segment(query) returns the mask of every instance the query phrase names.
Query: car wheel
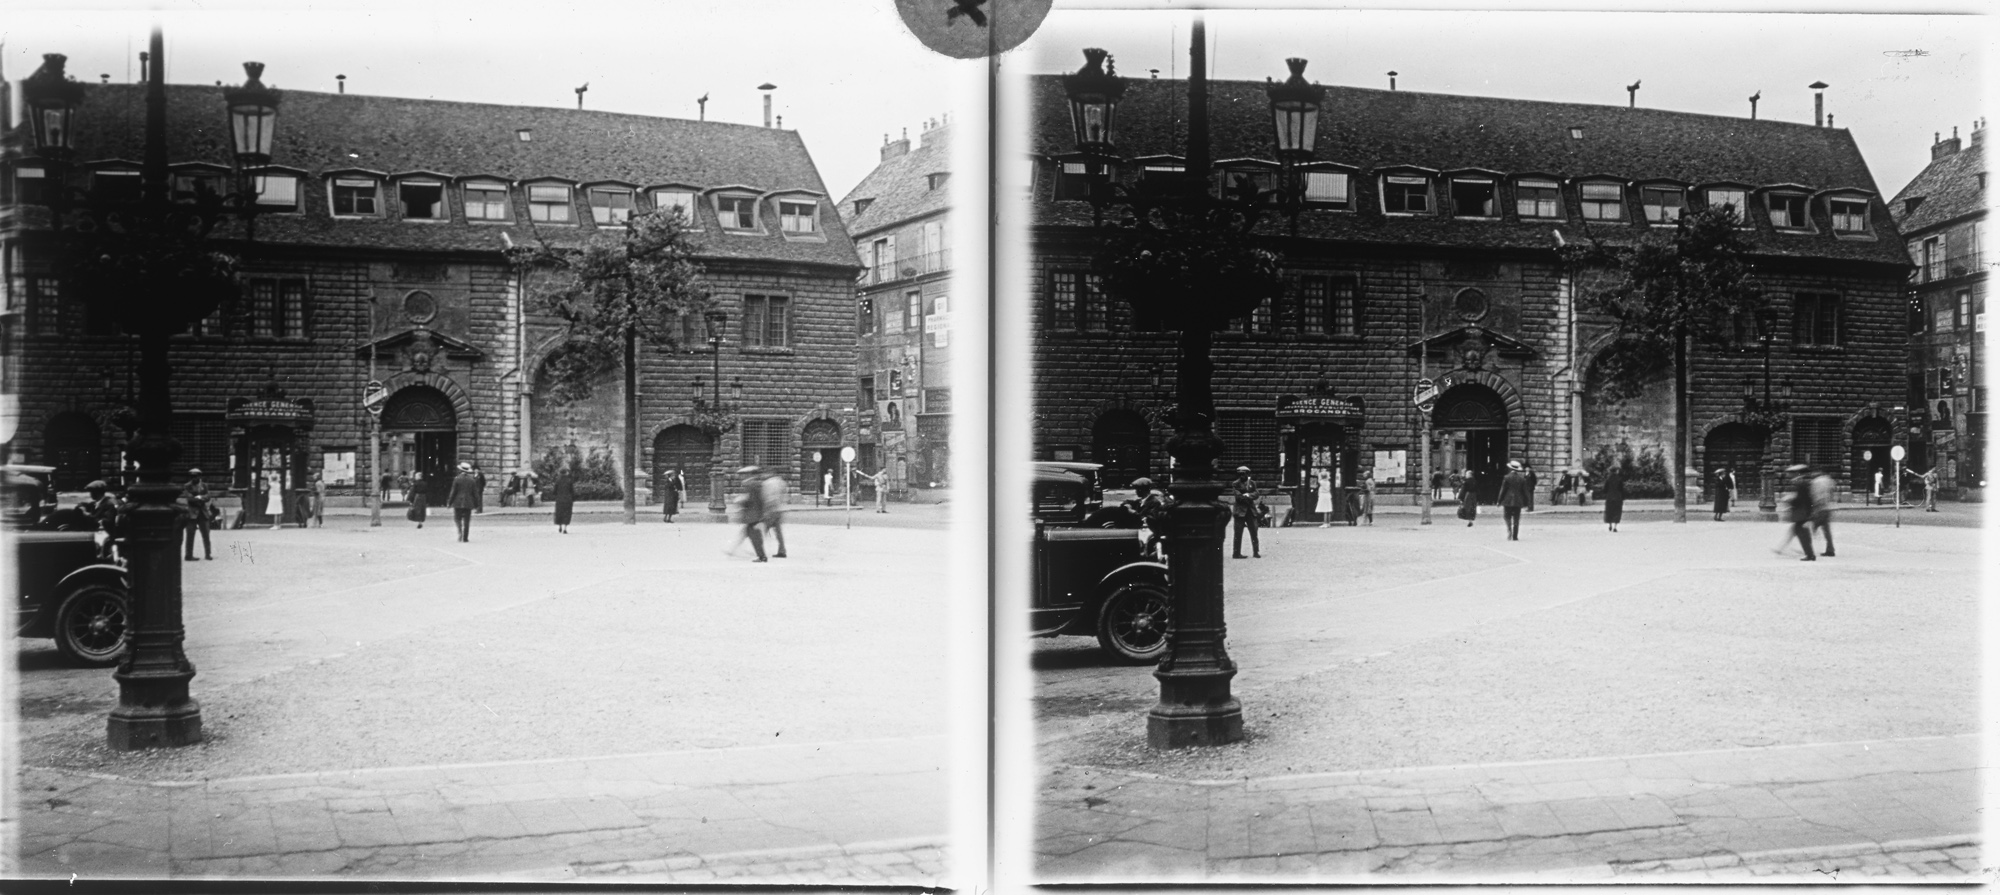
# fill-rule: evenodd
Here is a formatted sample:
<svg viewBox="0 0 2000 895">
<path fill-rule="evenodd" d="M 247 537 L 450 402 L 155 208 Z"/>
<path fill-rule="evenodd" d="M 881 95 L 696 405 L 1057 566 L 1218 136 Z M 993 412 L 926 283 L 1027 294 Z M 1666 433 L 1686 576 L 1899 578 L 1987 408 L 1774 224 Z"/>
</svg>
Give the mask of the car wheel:
<svg viewBox="0 0 2000 895">
<path fill-rule="evenodd" d="M 1130 583 L 1122 586 L 1103 602 L 1098 617 L 1097 636 L 1103 649 L 1124 661 L 1135 663 L 1155 662 L 1165 652 L 1168 644 L 1169 595 L 1162 587 L 1151 583 Z"/>
<path fill-rule="evenodd" d="M 54 623 L 54 639 L 57 650 L 65 659 L 78 664 L 103 667 L 116 664 L 122 659 L 129 639 L 131 620 L 126 594 L 117 587 L 100 583 L 86 585 L 68 594 L 59 606 Z"/>
</svg>

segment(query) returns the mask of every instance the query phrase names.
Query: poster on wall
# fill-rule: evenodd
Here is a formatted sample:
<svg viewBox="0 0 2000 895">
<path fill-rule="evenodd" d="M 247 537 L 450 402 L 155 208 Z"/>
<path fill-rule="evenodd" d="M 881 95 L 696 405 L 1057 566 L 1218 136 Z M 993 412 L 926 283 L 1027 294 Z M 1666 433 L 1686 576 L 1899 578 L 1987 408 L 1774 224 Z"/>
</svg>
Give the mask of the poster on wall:
<svg viewBox="0 0 2000 895">
<path fill-rule="evenodd" d="M 1400 450 L 1378 450 L 1374 452 L 1374 474 L 1377 484 L 1402 484 L 1406 477 L 1406 461 L 1407 451 Z"/>
<path fill-rule="evenodd" d="M 356 451 L 328 451 L 323 453 L 323 480 L 327 486 L 345 486 L 354 484 Z"/>
</svg>

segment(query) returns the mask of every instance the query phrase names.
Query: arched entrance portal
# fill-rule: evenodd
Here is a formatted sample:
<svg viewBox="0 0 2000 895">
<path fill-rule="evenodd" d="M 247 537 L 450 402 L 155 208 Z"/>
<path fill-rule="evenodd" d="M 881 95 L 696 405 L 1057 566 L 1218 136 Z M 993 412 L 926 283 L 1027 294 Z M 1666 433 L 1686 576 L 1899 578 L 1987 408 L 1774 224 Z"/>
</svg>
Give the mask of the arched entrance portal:
<svg viewBox="0 0 2000 895">
<path fill-rule="evenodd" d="M 1892 436 L 1890 423 L 1882 417 L 1869 417 L 1856 424 L 1853 431 L 1853 446 L 1850 467 L 1853 471 L 1852 487 L 1873 496 L 1892 495 L 1896 484 L 1895 464 L 1890 455 Z M 1879 475 L 1880 488 L 1876 487 Z"/>
<path fill-rule="evenodd" d="M 1711 501 L 1719 470 L 1727 469 L 1734 474 L 1737 486 L 1736 499 L 1740 501 L 1761 498 L 1763 489 L 1763 460 L 1765 455 L 1767 431 L 1744 423 L 1727 423 L 1710 430 L 1704 441 L 1704 458 L 1703 489 Z"/>
<path fill-rule="evenodd" d="M 395 392 L 384 407 L 381 424 L 387 449 L 383 457 L 385 472 L 396 475 L 399 482 L 408 476 L 413 482 L 420 473 L 425 495 L 432 506 L 439 506 L 448 496 L 458 457 L 456 438 L 456 415 L 449 397 L 434 387 L 412 385 Z"/>
<path fill-rule="evenodd" d="M 1473 471 L 1478 477 L 1478 497 L 1483 504 L 1496 501 L 1508 458 L 1508 415 L 1503 398 L 1491 388 L 1477 383 L 1465 383 L 1452 387 L 1440 396 L 1432 413 L 1432 428 L 1438 443 L 1433 469 L 1444 470 L 1448 476 L 1453 472 Z"/>
<path fill-rule="evenodd" d="M 709 498 L 714 452 L 714 439 L 701 429 L 688 425 L 676 425 L 662 430 L 656 435 L 653 445 L 654 472 L 653 494 L 664 495 L 664 477 L 669 471 L 679 470 L 687 488 L 682 497 L 682 507 L 706 503 Z"/>
<path fill-rule="evenodd" d="M 833 420 L 821 418 L 807 422 L 801 433 L 801 456 L 800 469 L 808 474 L 801 484 L 801 490 L 809 489 L 812 493 L 826 495 L 838 492 L 840 473 L 839 466 L 842 435 L 839 424 Z"/>
<path fill-rule="evenodd" d="M 1103 487 L 1126 488 L 1134 479 L 1148 475 L 1151 429 L 1142 415 L 1129 409 L 1115 409 L 1101 415 L 1092 428 L 1092 461 L 1101 464 L 1100 483 Z"/>
<path fill-rule="evenodd" d="M 49 419 L 44 434 L 45 463 L 56 468 L 51 474 L 51 484 L 59 491 L 78 491 L 99 475 L 102 467 L 101 433 L 97 422 L 87 414 L 76 412 L 63 412 Z"/>
</svg>

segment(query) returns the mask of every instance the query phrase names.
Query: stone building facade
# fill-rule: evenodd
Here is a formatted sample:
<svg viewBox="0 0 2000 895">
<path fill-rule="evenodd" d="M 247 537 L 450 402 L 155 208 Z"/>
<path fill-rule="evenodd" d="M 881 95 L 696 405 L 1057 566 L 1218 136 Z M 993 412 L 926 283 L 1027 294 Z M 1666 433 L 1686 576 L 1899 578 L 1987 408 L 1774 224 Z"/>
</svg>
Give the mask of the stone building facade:
<svg viewBox="0 0 2000 895">
<path fill-rule="evenodd" d="M 907 135 L 882 146 L 880 164 L 838 204 L 864 263 L 854 329 L 858 340 L 856 378 L 861 437 L 857 467 L 870 473 L 887 466 L 891 496 L 903 496 L 911 489 L 947 487 L 950 483 L 951 357 L 951 221 L 950 217 L 951 125 L 942 119 L 927 123 L 914 149 Z"/>
<path fill-rule="evenodd" d="M 1692 362 L 1692 464 L 1702 476 L 1727 465 L 1750 497 L 1772 473 L 1797 460 L 1827 467 L 1858 489 L 1888 445 L 1902 393 L 1904 244 L 1849 133 L 1828 127 L 1649 110 L 1328 87 L 1314 159 L 1298 168 L 1304 203 L 1295 223 L 1274 211 L 1255 230 L 1282 261 L 1284 293 L 1214 337 L 1214 386 L 1225 469 L 1242 465 L 1304 502 L 1312 480 L 1349 487 L 1366 471 L 1386 494 L 1425 492 L 1424 471 L 1477 470 L 1493 490 L 1510 458 L 1539 469 L 1544 499 L 1559 470 L 1582 465 L 1601 450 L 1665 454 L 1673 439 L 1671 388 L 1664 372 L 1635 399 L 1608 399 L 1599 361 L 1618 346 L 1609 321 L 1578 312 L 1576 298 L 1605 274 L 1564 267 L 1557 241 L 1626 243 L 1670 229 L 1682 210 L 1713 202 L 1747 210 L 1743 230 L 1764 302 L 1762 326 L 1742 320 L 1731 345 L 1698 347 Z M 1166 408 L 1174 398 L 1175 335 L 1144 330 L 1126 307 L 1101 294 L 1092 264 L 1101 222 L 1117 213 L 1091 205 L 1091 191 L 1182 171 L 1187 89 L 1181 81 L 1130 80 L 1115 113 L 1110 153 L 1082 153 L 1060 78 L 1042 77 L 1032 83 L 1034 448 L 1038 458 L 1106 463 L 1108 484 L 1168 473 Z M 1280 178 L 1265 83 L 1210 82 L 1211 191 L 1247 183 L 1268 191 Z M 1752 413 L 1746 402 L 1769 379 L 1790 402 L 1785 414 Z M 1436 387 L 1428 413 L 1414 404 L 1423 379 Z"/>
<path fill-rule="evenodd" d="M 650 494 L 666 469 L 684 469 L 692 502 L 706 501 L 711 480 L 747 463 L 772 467 L 798 482 L 816 479 L 812 456 L 854 442 L 853 425 L 838 413 L 852 392 L 854 248 L 798 134 L 783 129 L 597 112 L 285 91 L 271 166 L 254 173 L 261 209 L 252 234 L 233 222 L 217 230 L 220 246 L 240 258 L 243 297 L 173 341 L 175 430 L 184 447 L 175 475 L 194 465 L 242 490 L 297 489 L 318 473 L 335 497 L 360 495 L 382 475 L 423 473 L 440 493 L 459 460 L 480 465 L 493 503 L 507 475 L 571 443 L 617 467 L 623 457 L 621 385 L 614 375 L 591 402 L 559 408 L 546 401 L 546 364 L 567 340 L 554 321 L 534 313 L 505 249 L 542 240 L 561 247 L 621 238 L 631 214 L 671 207 L 690 217 L 715 306 L 728 314 L 720 352 L 712 356 L 699 313 L 676 322 L 682 343 L 674 350 L 641 349 L 639 489 Z M 19 419 L 8 448 L 17 459 L 54 464 L 63 487 L 118 475 L 135 348 L 55 277 L 45 197 L 54 175 L 88 195 L 115 195 L 139 170 L 143 98 L 137 85 L 89 85 L 75 127 L 76 160 L 64 172 L 17 148 L 5 160 L 4 268 Z M 170 156 L 178 192 L 200 181 L 231 189 L 219 88 L 169 87 Z M 382 471 L 366 468 L 375 424 L 361 400 L 371 380 L 387 390 L 381 418 Z M 729 407 L 733 428 L 693 414 L 693 400 L 716 395 Z M 9 146 L 33 145 L 16 133 Z"/>
<path fill-rule="evenodd" d="M 1984 311 L 1987 264 L 1984 259 L 1986 170 L 1982 120 L 1975 123 L 1966 145 L 1957 134 L 1933 141 L 1931 162 L 1889 205 L 1905 235 L 1915 269 L 1911 282 L 1909 330 L 1910 342 L 1907 406 L 1913 408 L 1910 468 L 1919 471 L 1938 470 L 1940 494 L 1970 501 L 1981 500 L 1985 483 L 1986 407 Z"/>
</svg>

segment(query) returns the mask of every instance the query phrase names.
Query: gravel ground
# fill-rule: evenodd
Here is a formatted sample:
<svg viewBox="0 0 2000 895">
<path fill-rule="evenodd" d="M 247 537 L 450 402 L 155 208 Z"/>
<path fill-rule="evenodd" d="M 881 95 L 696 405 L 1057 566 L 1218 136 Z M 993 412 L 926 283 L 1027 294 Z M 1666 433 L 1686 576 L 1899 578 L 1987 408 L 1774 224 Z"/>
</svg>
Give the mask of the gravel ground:
<svg viewBox="0 0 2000 895">
<path fill-rule="evenodd" d="M 1482 620 L 1379 653 L 1332 637 L 1322 648 L 1341 654 L 1310 673 L 1273 680 L 1274 669 L 1247 665 L 1233 689 L 1245 705 L 1246 740 L 1228 747 L 1160 753 L 1145 746 L 1143 714 L 1151 680 L 1132 676 L 1089 693 L 1063 688 L 1059 700 L 1041 703 L 1047 762 L 1141 770 L 1185 779 L 1223 779 L 1371 768 L 1483 763 L 1962 733 L 1973 729 L 1979 681 L 1978 531 L 1846 529 L 1843 558 L 1810 566 L 1776 560 L 1766 552 L 1778 526 L 1702 529 L 1655 523 L 1626 526 L 1614 548 L 1590 528 L 1544 526 L 1530 532 L 1541 555 L 1514 548 L 1557 574 L 1627 574 L 1634 582 L 1591 597 Z M 1386 532 L 1342 543 L 1340 557 L 1372 586 L 1384 579 L 1372 570 L 1408 562 L 1407 547 Z M 1232 579 L 1232 607 L 1284 602 L 1271 594 L 1300 593 L 1297 581 Z M 1347 619 L 1352 629 L 1391 630 L 1427 614 L 1421 588 L 1399 609 L 1373 608 L 1381 617 Z M 1695 559 L 1649 579 L 1666 555 Z M 1564 556 L 1606 565 L 1564 571 Z M 1057 688 L 1044 672 L 1043 696 Z M 1495 604 L 1517 598 L 1496 592 Z"/>
</svg>

